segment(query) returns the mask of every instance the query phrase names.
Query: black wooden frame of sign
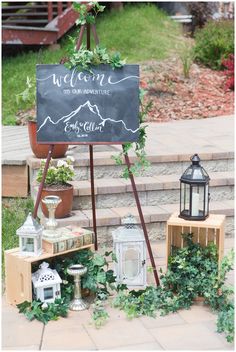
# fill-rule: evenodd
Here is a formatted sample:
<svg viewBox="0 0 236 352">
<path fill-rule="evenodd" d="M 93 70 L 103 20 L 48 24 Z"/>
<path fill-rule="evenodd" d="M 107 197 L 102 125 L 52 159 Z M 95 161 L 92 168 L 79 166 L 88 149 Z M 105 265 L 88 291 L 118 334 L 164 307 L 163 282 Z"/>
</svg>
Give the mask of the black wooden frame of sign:
<svg viewBox="0 0 236 352">
<path fill-rule="evenodd" d="M 129 177 L 131 182 L 132 188 L 136 203 L 146 243 L 153 271 L 155 281 L 157 286 L 160 285 L 157 271 L 151 247 L 143 214 L 137 190 L 134 178 L 132 172 L 130 171 L 131 165 L 129 157 L 127 153 L 125 153 L 125 162 L 129 171 Z M 93 149 L 93 145 L 98 144 L 104 144 L 108 145 L 117 144 L 122 144 L 120 143 L 104 142 L 102 143 L 88 143 L 89 147 L 90 163 L 90 171 L 91 193 L 92 208 L 93 222 L 93 228 L 95 240 L 95 250 L 99 249 L 98 248 L 97 233 L 96 216 L 95 191 L 94 184 L 94 172 Z M 46 161 L 41 182 L 39 188 L 36 201 L 34 208 L 33 217 L 36 218 L 41 198 L 43 188 L 52 154 L 54 148 L 54 144 L 50 144 L 49 150 Z M 93 24 L 87 24 L 81 26 L 79 37 L 76 45 L 76 49 L 79 50 L 81 46 L 84 34 L 86 27 L 87 41 L 87 49 L 90 50 L 90 34 L 92 29 L 94 39 L 97 46 L 99 43 L 95 25 Z M 122 143 L 123 151 L 125 146 Z"/>
</svg>

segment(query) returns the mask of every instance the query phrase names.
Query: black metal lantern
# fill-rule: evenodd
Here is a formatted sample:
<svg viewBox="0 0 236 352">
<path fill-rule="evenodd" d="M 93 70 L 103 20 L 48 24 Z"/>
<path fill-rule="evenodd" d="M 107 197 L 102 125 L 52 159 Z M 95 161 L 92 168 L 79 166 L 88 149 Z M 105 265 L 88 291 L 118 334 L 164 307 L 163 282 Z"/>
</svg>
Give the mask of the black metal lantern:
<svg viewBox="0 0 236 352">
<path fill-rule="evenodd" d="M 192 165 L 189 166 L 183 174 L 180 179 L 180 212 L 179 217 L 188 220 L 204 220 L 208 217 L 209 213 L 209 176 L 205 170 L 200 164 L 200 159 L 198 154 L 194 154 L 190 159 L 192 161 Z"/>
</svg>

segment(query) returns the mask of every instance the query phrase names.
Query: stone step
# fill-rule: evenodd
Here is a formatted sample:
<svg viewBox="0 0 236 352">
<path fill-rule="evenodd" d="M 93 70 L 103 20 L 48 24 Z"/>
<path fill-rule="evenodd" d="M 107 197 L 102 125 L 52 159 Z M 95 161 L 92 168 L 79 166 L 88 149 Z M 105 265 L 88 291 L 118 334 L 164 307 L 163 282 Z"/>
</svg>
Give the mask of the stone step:
<svg viewBox="0 0 236 352">
<path fill-rule="evenodd" d="M 147 177 L 159 175 L 178 175 L 179 178 L 190 164 L 190 158 L 193 153 L 177 154 L 164 154 L 160 155 L 149 152 L 147 155 L 147 159 L 151 162 L 151 166 L 144 171 L 143 171 L 141 176 Z M 94 176 L 96 179 L 105 178 L 120 178 L 124 167 L 124 161 L 122 165 L 116 165 L 114 160 L 110 157 L 116 154 L 120 150 L 120 146 L 104 146 L 94 146 Z M 203 151 L 200 155 L 202 165 L 211 177 L 212 172 L 234 171 L 234 152 L 226 152 L 204 153 Z M 73 156 L 75 160 L 74 164 L 76 175 L 75 180 L 88 180 L 90 177 L 90 172 L 88 152 L 84 151 L 88 149 L 88 146 L 70 146 L 67 155 Z M 38 170 L 40 166 L 40 160 L 30 155 L 27 159 L 30 171 L 30 181 L 31 185 L 36 178 Z M 135 158 L 133 153 L 130 153 L 130 158 L 131 162 L 134 162 Z"/>
<path fill-rule="evenodd" d="M 114 229 L 121 225 L 121 219 L 128 213 L 133 214 L 136 218 L 138 223 L 140 223 L 138 212 L 136 207 L 113 207 L 109 209 L 96 209 L 96 218 L 98 233 L 98 239 L 99 243 L 111 243 L 112 240 L 111 233 Z M 179 212 L 179 204 L 165 204 L 158 206 L 144 206 L 142 209 L 150 240 L 159 240 L 165 238 L 165 230 L 166 222 L 172 213 Z M 226 214 L 226 221 L 225 232 L 227 236 L 233 236 L 234 226 L 234 200 L 227 200 L 223 201 L 210 203 L 210 212 L 217 214 Z M 92 209 L 83 211 L 77 210 L 73 211 L 70 217 L 62 219 L 57 219 L 58 223 L 58 226 L 76 225 L 91 229 L 93 225 L 92 216 Z M 46 221 L 43 216 L 41 219 L 42 225 Z"/>
<path fill-rule="evenodd" d="M 175 175 L 162 175 L 154 177 L 136 177 L 135 180 L 140 200 L 142 206 L 153 206 L 166 203 L 170 204 L 179 202 L 179 176 Z M 103 178 L 105 179 L 95 179 L 96 206 L 98 209 L 105 208 L 110 208 L 114 206 L 114 203 L 117 207 L 128 206 L 135 206 L 135 199 L 132 190 L 130 180 L 122 179 Z M 210 193 L 211 201 L 216 201 L 233 199 L 234 195 L 234 173 L 230 171 L 228 172 L 213 172 L 210 176 Z M 89 181 L 73 181 L 74 193 L 73 210 L 87 210 L 91 208 L 91 188 Z M 36 195 L 37 192 L 35 188 L 32 194 Z"/>
</svg>

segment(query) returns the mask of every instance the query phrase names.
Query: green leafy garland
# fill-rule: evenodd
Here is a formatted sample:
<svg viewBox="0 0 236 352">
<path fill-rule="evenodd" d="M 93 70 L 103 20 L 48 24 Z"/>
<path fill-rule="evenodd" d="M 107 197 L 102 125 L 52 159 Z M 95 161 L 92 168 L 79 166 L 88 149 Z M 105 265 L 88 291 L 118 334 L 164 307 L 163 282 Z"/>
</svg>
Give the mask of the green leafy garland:
<svg viewBox="0 0 236 352">
<path fill-rule="evenodd" d="M 217 331 L 226 333 L 227 342 L 232 342 L 234 338 L 234 318 L 233 287 L 225 285 L 226 274 L 232 269 L 234 254 L 232 250 L 223 260 L 218 270 L 217 249 L 213 243 L 209 243 L 207 247 L 202 247 L 197 243 L 193 243 L 191 234 L 183 234 L 186 246 L 180 249 L 173 247 L 173 251 L 169 259 L 168 271 L 161 275 L 161 287 L 148 286 L 145 290 L 135 290 L 128 291 L 126 285 L 115 285 L 114 271 L 108 269 L 108 262 L 116 259 L 112 252 L 106 252 L 103 256 L 88 250 L 82 250 L 67 257 L 54 259 L 51 262 L 51 266 L 57 270 L 63 281 L 61 287 L 62 300 L 49 304 L 45 307 L 43 303 L 38 301 L 26 302 L 18 305 L 19 310 L 30 320 L 37 319 L 46 323 L 50 320 L 54 320 L 67 315 L 69 303 L 73 296 L 74 288 L 73 278 L 67 274 L 67 269 L 71 264 L 80 263 L 88 267 L 88 272 L 82 279 L 82 287 L 90 290 L 95 296 L 93 307 L 92 319 L 95 327 L 99 328 L 108 321 L 109 316 L 104 307 L 104 302 L 109 296 L 112 291 L 116 290 L 117 294 L 112 302 L 112 306 L 123 310 L 129 319 L 143 315 L 155 317 L 158 311 L 162 315 L 178 311 L 180 309 L 189 309 L 193 303 L 195 298 L 200 296 L 204 298 L 204 303 L 209 305 L 218 314 Z"/>
</svg>

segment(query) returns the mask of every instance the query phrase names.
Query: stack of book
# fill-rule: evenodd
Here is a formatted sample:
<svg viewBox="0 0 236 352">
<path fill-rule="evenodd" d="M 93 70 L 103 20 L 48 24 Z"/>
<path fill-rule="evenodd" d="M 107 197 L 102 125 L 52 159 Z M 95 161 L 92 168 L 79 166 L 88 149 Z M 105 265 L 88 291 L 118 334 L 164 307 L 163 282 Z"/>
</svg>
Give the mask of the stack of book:
<svg viewBox="0 0 236 352">
<path fill-rule="evenodd" d="M 43 248 L 47 253 L 51 253 L 53 254 L 58 253 L 77 248 L 92 244 L 94 243 L 94 234 L 92 231 L 76 226 L 66 226 L 68 227 L 56 228 L 57 238 L 53 239 L 54 238 L 43 238 L 42 243 L 43 241 Z"/>
</svg>

